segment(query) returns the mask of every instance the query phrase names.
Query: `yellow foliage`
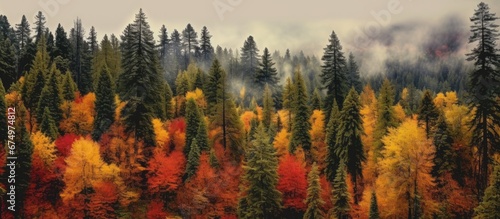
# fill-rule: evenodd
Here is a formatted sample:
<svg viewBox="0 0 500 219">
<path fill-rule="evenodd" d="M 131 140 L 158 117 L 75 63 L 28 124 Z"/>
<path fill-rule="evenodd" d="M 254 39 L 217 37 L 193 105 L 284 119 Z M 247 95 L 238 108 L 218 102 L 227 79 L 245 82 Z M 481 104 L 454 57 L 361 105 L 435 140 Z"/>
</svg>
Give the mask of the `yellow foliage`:
<svg viewBox="0 0 500 219">
<path fill-rule="evenodd" d="M 291 120 L 291 115 L 290 115 L 288 110 L 284 109 L 282 109 L 277 112 L 280 118 L 282 123 L 283 129 L 289 130 L 289 120 Z"/>
<path fill-rule="evenodd" d="M 384 157 L 380 162 L 380 175 L 376 181 L 377 193 L 385 195 L 379 195 L 379 206 L 382 218 L 389 218 L 407 214 L 408 204 L 407 193 L 413 197 L 413 192 L 416 186 L 422 198 L 422 203 L 426 216 L 430 216 L 436 209 L 436 204 L 433 200 L 430 193 L 434 185 L 434 180 L 430 173 L 433 166 L 432 160 L 434 155 L 435 150 L 431 140 L 426 138 L 426 133 L 424 129 L 419 127 L 415 119 L 407 119 L 397 128 L 391 128 L 388 134 L 382 140 L 385 145 L 383 153 Z"/>
<path fill-rule="evenodd" d="M 206 109 L 207 105 L 204 95 L 203 91 L 198 88 L 197 87 L 194 91 L 190 91 L 186 93 L 185 99 L 188 100 L 192 98 L 193 99 L 194 99 L 200 109 Z"/>
<path fill-rule="evenodd" d="M 259 122 L 260 121 L 262 121 L 263 115 L 263 111 L 262 107 L 258 106 L 256 106 L 256 109 Z"/>
<path fill-rule="evenodd" d="M 46 165 L 51 166 L 53 162 L 56 158 L 56 150 L 54 142 L 50 141 L 52 140 L 46 136 L 42 133 L 42 132 L 38 131 L 31 135 L 31 140 L 34 146 L 33 153 L 38 155 L 45 163 Z"/>
<path fill-rule="evenodd" d="M 325 131 L 324 118 L 325 116 L 321 110 L 314 110 L 310 118 L 311 128 L 310 132 L 312 144 L 311 151 L 312 158 L 315 163 L 316 161 L 321 171 L 324 167 L 324 161 L 326 157 Z"/>
<path fill-rule="evenodd" d="M 289 141 L 290 133 L 287 132 L 287 129 L 283 128 L 280 132 L 279 131 L 274 139 L 273 145 L 277 152 L 277 155 L 281 157 L 282 156 L 287 154 L 289 150 L 288 148 L 289 144 Z"/>
<path fill-rule="evenodd" d="M 122 102 L 119 98 L 117 94 L 115 97 L 116 110 L 115 108 L 115 121 L 120 121 L 121 116 L 121 112 L 122 110 L 126 104 L 126 102 Z"/>
<path fill-rule="evenodd" d="M 158 119 L 153 119 L 153 122 L 152 120 L 155 135 L 157 148 L 164 149 L 162 148 L 167 147 L 170 141 L 169 133 L 165 130 L 163 126 L 164 124 Z"/>
<path fill-rule="evenodd" d="M 442 109 L 445 107 L 445 95 L 442 93 L 438 93 L 434 99 L 433 101 L 437 108 Z"/>
<path fill-rule="evenodd" d="M 63 113 L 63 119 L 61 122 L 60 127 L 64 132 L 77 134 L 78 135 L 87 135 L 92 131 L 95 114 L 94 108 L 95 108 L 94 102 L 95 102 L 95 93 L 90 93 L 81 98 L 81 102 L 71 102 L 70 106 L 68 103 L 64 103 L 61 107 L 65 113 Z"/>
<path fill-rule="evenodd" d="M 458 98 L 456 92 L 452 91 L 449 91 L 444 94 L 442 93 L 438 93 L 434 99 L 434 104 L 435 104 L 437 108 L 442 110 L 445 108 L 449 108 L 458 103 Z"/>
<path fill-rule="evenodd" d="M 251 111 L 246 111 L 241 114 L 240 118 L 243 123 L 244 130 L 247 134 L 250 130 L 251 126 L 251 121 L 256 115 Z"/>
<path fill-rule="evenodd" d="M 397 104 L 393 107 L 394 111 L 395 118 L 398 124 L 399 123 L 400 123 L 405 119 L 406 115 L 404 110 L 402 106 L 399 103 Z"/>
<path fill-rule="evenodd" d="M 452 133 L 455 137 L 455 141 L 464 145 L 467 145 L 470 141 L 471 137 L 471 133 L 469 129 L 469 124 L 472 118 L 473 113 L 469 114 L 469 108 L 465 106 L 455 104 L 447 108 L 446 107 L 444 111 L 446 120 L 449 125 L 450 129 Z"/>
</svg>

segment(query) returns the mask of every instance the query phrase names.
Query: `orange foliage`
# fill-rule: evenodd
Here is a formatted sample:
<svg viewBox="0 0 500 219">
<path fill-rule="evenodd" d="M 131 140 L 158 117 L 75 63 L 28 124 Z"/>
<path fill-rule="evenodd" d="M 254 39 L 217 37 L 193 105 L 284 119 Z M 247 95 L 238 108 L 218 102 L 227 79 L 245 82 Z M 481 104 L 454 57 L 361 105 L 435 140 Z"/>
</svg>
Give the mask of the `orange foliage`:
<svg viewBox="0 0 500 219">
<path fill-rule="evenodd" d="M 242 113 L 240 117 L 243 124 L 244 131 L 247 133 L 250 131 L 251 127 L 251 120 L 256 116 L 254 112 L 252 111 L 246 111 Z"/>
<path fill-rule="evenodd" d="M 178 151 L 173 151 L 168 157 L 163 153 L 155 153 L 153 157 L 148 164 L 148 187 L 150 192 L 153 193 L 174 191 L 178 189 L 182 182 L 182 176 L 184 173 L 184 169 L 186 161 L 183 153 Z"/>
<path fill-rule="evenodd" d="M 156 143 L 156 148 L 162 149 L 166 151 L 166 150 L 170 143 L 170 140 L 169 133 L 165 130 L 164 125 L 159 119 L 153 119 L 153 122 L 152 120 L 155 135 Z"/>
<path fill-rule="evenodd" d="M 148 219 L 164 219 L 167 217 L 167 213 L 163 210 L 164 205 L 163 204 L 160 200 L 155 200 L 151 201 L 148 207 L 147 216 Z"/>
<path fill-rule="evenodd" d="M 119 191 L 117 187 L 114 183 L 110 182 L 98 182 L 92 185 L 95 192 L 91 195 L 89 206 L 90 214 L 90 218 L 116 218 L 116 212 L 114 208 L 118 200 L 119 195 Z"/>
<path fill-rule="evenodd" d="M 197 104 L 198 107 L 203 110 L 207 108 L 207 105 L 203 91 L 198 88 L 195 89 L 197 90 L 187 92 L 185 96 L 185 99 L 188 100 L 192 98 L 193 99 L 194 99 Z"/>
<path fill-rule="evenodd" d="M 168 127 L 168 133 L 170 134 L 173 146 L 177 151 L 183 151 L 185 144 L 185 136 L 186 124 L 184 118 L 178 118 L 171 121 Z"/>
<path fill-rule="evenodd" d="M 90 134 L 93 128 L 93 124 L 95 115 L 95 107 L 94 103 L 96 98 L 94 93 L 90 93 L 82 97 L 77 99 L 73 102 L 64 102 L 61 107 L 63 110 L 63 119 L 60 124 L 61 130 L 67 133 L 73 133 L 79 135 L 85 135 Z"/>
<path fill-rule="evenodd" d="M 285 155 L 288 154 L 289 150 L 288 148 L 289 144 L 290 132 L 289 134 L 285 128 L 283 128 L 276 136 L 274 139 L 273 145 L 277 152 L 277 155 L 280 157 Z"/>
<path fill-rule="evenodd" d="M 321 171 L 326 167 L 324 162 L 327 154 L 326 149 L 327 151 L 325 140 L 325 134 L 324 115 L 321 110 L 314 110 L 312 116 L 311 114 L 310 122 L 312 126 L 310 132 L 312 142 L 311 153 L 312 157 L 312 161 L 317 163 L 320 171 Z"/>
<path fill-rule="evenodd" d="M 297 160 L 293 155 L 285 155 L 279 162 L 278 170 L 279 180 L 277 185 L 277 189 L 282 193 L 282 200 L 284 208 L 294 209 L 298 211 L 304 211 L 307 207 L 304 201 L 307 195 L 307 186 L 306 171 L 302 163 Z"/>
<path fill-rule="evenodd" d="M 289 128 L 289 120 L 291 119 L 290 114 L 291 113 L 287 110 L 283 109 L 284 110 L 280 110 L 277 112 L 280 118 L 283 128 L 284 129 L 289 130 L 290 126 Z"/>
</svg>

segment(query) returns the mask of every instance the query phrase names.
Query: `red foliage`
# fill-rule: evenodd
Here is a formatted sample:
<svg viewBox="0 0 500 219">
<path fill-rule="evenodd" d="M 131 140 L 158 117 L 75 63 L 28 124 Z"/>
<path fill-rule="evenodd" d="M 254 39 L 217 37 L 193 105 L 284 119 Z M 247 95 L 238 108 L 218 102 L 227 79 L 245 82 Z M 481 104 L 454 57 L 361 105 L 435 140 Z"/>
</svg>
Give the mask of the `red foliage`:
<svg viewBox="0 0 500 219">
<path fill-rule="evenodd" d="M 283 195 L 283 204 L 285 208 L 291 208 L 295 209 L 299 211 L 304 211 L 307 207 L 304 201 L 307 195 L 307 186 L 306 171 L 304 167 L 293 155 L 286 154 L 281 160 L 279 164 L 278 171 L 279 179 L 278 183 L 277 188 Z"/>
<path fill-rule="evenodd" d="M 114 183 L 110 182 L 100 182 L 93 185 L 93 188 L 95 192 L 90 199 L 89 208 L 91 218 L 116 218 L 114 206 L 117 202 L 119 193 L 118 189 Z"/>
<path fill-rule="evenodd" d="M 25 207 L 25 213 L 28 218 L 31 218 L 45 213 L 46 212 L 54 211 L 51 202 L 59 199 L 59 193 L 62 187 L 60 183 L 56 183 L 58 177 L 54 173 L 51 167 L 47 166 L 43 160 L 35 153 L 32 157 L 32 164 L 30 181 L 26 195 Z"/>
<path fill-rule="evenodd" d="M 168 132 L 171 133 L 175 133 L 177 131 L 184 133 L 186 128 L 186 124 L 184 118 L 178 118 L 171 121 L 169 126 L 168 128 Z"/>
<path fill-rule="evenodd" d="M 181 185 L 186 161 L 183 153 L 178 151 L 174 151 L 168 156 L 162 153 L 155 153 L 152 159 L 149 161 L 148 166 L 149 173 L 148 182 L 149 189 L 151 193 L 163 192 L 174 191 Z"/>
<path fill-rule="evenodd" d="M 185 136 L 186 124 L 184 118 L 178 118 L 171 121 L 168 127 L 168 132 L 171 137 L 171 142 L 173 147 L 178 151 L 183 151 L 185 144 Z"/>
<path fill-rule="evenodd" d="M 322 205 L 323 212 L 328 212 L 333 206 L 332 202 L 331 201 L 331 193 L 332 189 L 330 183 L 329 183 L 324 175 L 323 174 L 320 178 L 321 192 L 321 197 L 324 202 L 323 207 Z"/>
<path fill-rule="evenodd" d="M 55 142 L 56 147 L 61 155 L 65 157 L 69 155 L 70 154 L 73 142 L 79 138 L 80 137 L 74 134 L 70 133 L 69 134 L 65 134 L 65 135 L 58 138 Z"/>
<path fill-rule="evenodd" d="M 147 218 L 150 219 L 164 219 L 167 217 L 167 213 L 163 210 L 163 203 L 159 200 L 154 200 L 152 201 L 151 201 L 148 207 Z"/>
</svg>

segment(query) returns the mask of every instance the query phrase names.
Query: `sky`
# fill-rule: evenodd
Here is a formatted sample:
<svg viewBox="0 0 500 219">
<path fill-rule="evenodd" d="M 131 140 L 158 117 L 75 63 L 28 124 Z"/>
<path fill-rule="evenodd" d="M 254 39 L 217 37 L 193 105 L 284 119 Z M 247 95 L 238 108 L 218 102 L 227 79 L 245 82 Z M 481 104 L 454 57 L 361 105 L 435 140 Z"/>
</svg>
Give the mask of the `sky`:
<svg viewBox="0 0 500 219">
<path fill-rule="evenodd" d="M 7 15 L 11 25 L 18 23 L 24 14 L 32 24 L 37 11 L 42 11 L 47 19 L 47 26 L 53 32 L 60 22 L 68 32 L 77 16 L 81 19 L 84 27 L 88 31 L 91 26 L 95 26 L 99 38 L 112 33 L 119 35 L 128 23 L 133 21 L 135 14 L 142 8 L 156 37 L 162 24 L 166 26 L 170 34 L 174 28 L 181 32 L 189 22 L 199 32 L 206 25 L 212 35 L 212 44 L 239 50 L 249 35 L 253 36 L 261 52 L 266 46 L 272 51 L 279 50 L 283 54 L 288 47 L 294 55 L 302 50 L 307 54 L 321 56 L 323 49 L 328 43 L 328 38 L 332 31 L 336 32 L 345 50 L 350 51 L 363 50 L 374 39 L 380 40 L 386 30 L 399 25 L 410 25 L 434 28 L 440 28 L 437 24 L 451 17 L 466 28 L 470 25 L 469 19 L 480 1 L 462 0 L 355 0 L 348 1 L 332 0 L 313 0 L 305 1 L 283 0 L 186 0 L 182 1 L 164 0 L 160 1 L 114 0 L 15 0 L 0 0 L 0 14 Z M 492 12 L 500 13 L 500 0 L 485 0 Z M 420 29 L 413 29 L 411 36 L 419 35 Z"/>
</svg>

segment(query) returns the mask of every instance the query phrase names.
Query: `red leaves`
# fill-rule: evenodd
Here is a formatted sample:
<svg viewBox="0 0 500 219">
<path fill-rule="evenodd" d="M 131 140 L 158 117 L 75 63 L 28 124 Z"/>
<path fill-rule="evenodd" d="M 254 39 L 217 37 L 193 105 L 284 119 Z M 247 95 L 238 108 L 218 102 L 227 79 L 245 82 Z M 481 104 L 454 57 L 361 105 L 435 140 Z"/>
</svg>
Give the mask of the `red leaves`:
<svg viewBox="0 0 500 219">
<path fill-rule="evenodd" d="M 307 185 L 306 172 L 304 167 L 294 156 L 286 154 L 281 160 L 278 168 L 279 180 L 277 187 L 279 191 L 283 194 L 283 206 L 286 208 L 293 208 L 299 211 L 304 211 L 307 207 L 304 201 L 307 195 Z"/>
<path fill-rule="evenodd" d="M 93 218 L 116 218 L 115 213 L 114 206 L 118 199 L 119 192 L 117 186 L 112 182 L 98 182 L 93 185 L 94 192 L 90 200 L 89 206 L 90 216 Z"/>
<path fill-rule="evenodd" d="M 80 137 L 74 134 L 70 133 L 69 134 L 65 134 L 64 136 L 58 138 L 55 142 L 56 147 L 61 155 L 65 157 L 69 155 L 71 151 L 72 143 Z"/>
<path fill-rule="evenodd" d="M 159 200 L 155 200 L 151 201 L 148 207 L 147 218 L 150 219 L 163 219 L 167 217 L 167 213 L 164 211 L 163 210 L 163 203 Z"/>
<path fill-rule="evenodd" d="M 149 172 L 148 183 L 149 188 L 151 193 L 163 192 L 174 191 L 181 185 L 186 161 L 183 153 L 178 151 L 174 151 L 168 156 L 162 153 L 155 153 L 153 157 L 150 161 L 148 167 Z"/>
</svg>

